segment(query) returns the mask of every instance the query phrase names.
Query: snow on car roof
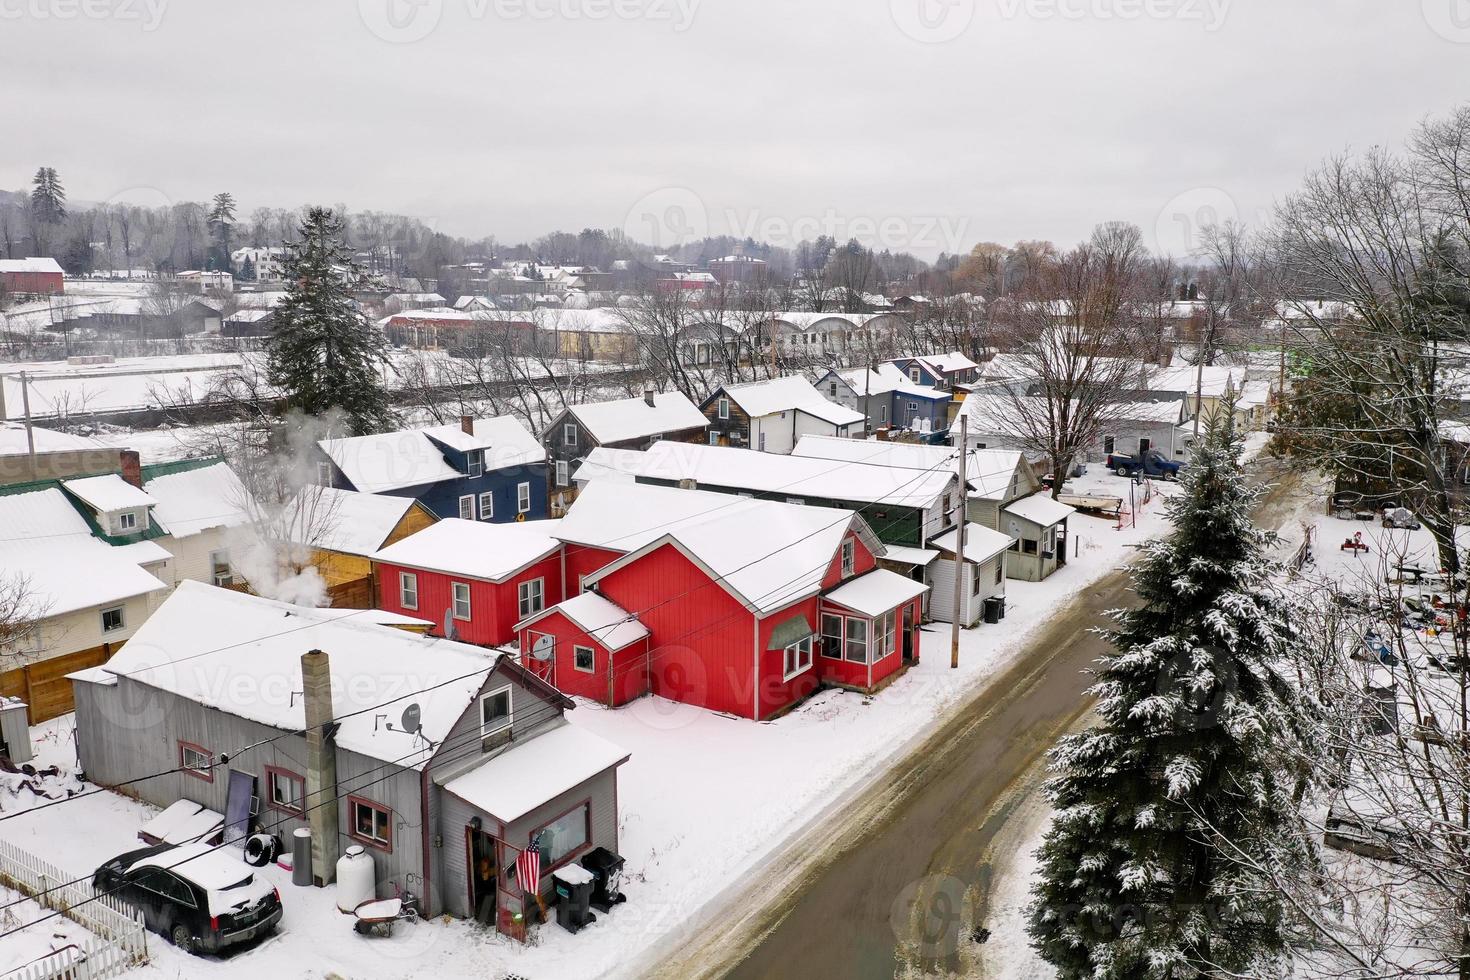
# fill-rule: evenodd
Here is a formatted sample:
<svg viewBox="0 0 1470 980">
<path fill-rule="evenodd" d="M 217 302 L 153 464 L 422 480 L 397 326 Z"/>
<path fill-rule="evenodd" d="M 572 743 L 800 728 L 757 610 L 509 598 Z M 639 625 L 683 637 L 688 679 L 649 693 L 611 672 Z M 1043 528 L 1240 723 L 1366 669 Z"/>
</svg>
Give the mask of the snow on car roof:
<svg viewBox="0 0 1470 980">
<path fill-rule="evenodd" d="M 709 422 L 695 404 L 678 390 L 654 394 L 652 406 L 648 405 L 642 396 L 611 401 L 571 406 L 568 410 L 599 443 L 605 444 L 704 427 Z"/>
<path fill-rule="evenodd" d="M 542 805 L 629 758 L 628 751 L 569 722 L 553 730 L 518 744 L 516 750 L 498 755 L 466 773 L 456 776 L 443 786 L 446 791 L 493 816 L 503 824 L 512 823 Z"/>
<path fill-rule="evenodd" d="M 330 654 L 333 711 L 340 725 L 335 741 L 342 748 L 405 768 L 421 768 L 433 753 L 427 741 L 440 744 L 477 695 L 498 658 L 485 649 L 373 623 L 373 613 L 351 614 L 303 607 L 184 580 L 105 666 L 107 671 L 232 715 L 289 732 L 305 727 L 300 660 L 304 652 L 318 648 Z M 394 717 L 412 702 L 420 706 L 423 738 L 385 728 L 374 717 L 385 712 Z"/>
<path fill-rule="evenodd" d="M 825 594 L 824 599 L 871 617 L 880 615 L 929 591 L 929 587 L 923 583 L 884 569 L 875 569 Z"/>
<path fill-rule="evenodd" d="M 62 481 L 65 489 L 100 512 L 108 512 L 132 508 L 152 506 L 155 502 L 153 496 L 129 483 L 116 473 Z"/>
<path fill-rule="evenodd" d="M 560 541 L 541 530 L 514 523 L 501 524 L 452 518 L 439 521 L 391 544 L 370 556 L 375 561 L 452 574 L 485 581 L 499 582 L 560 549 Z"/>
<path fill-rule="evenodd" d="M 225 850 L 203 842 L 195 842 L 181 845 L 141 859 L 131 864 L 129 871 L 149 867 L 169 869 L 207 890 L 218 890 L 238 884 L 254 876 L 254 869 Z"/>
<path fill-rule="evenodd" d="M 443 452 L 418 430 L 405 430 L 396 432 L 319 441 L 319 446 L 342 472 L 357 490 L 375 493 L 457 479 L 462 475 L 444 459 Z"/>
</svg>

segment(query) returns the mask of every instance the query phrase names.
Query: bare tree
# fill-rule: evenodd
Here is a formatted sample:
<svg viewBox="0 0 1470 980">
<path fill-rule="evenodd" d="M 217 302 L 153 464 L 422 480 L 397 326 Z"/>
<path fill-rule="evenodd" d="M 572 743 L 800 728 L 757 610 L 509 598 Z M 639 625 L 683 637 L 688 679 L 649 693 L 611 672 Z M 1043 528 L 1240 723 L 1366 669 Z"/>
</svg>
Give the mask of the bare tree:
<svg viewBox="0 0 1470 980">
<path fill-rule="evenodd" d="M 5 657 L 21 656 L 32 650 L 40 634 L 41 625 L 50 605 L 33 590 L 29 579 L 23 574 L 2 573 L 0 577 L 0 664 Z"/>
</svg>

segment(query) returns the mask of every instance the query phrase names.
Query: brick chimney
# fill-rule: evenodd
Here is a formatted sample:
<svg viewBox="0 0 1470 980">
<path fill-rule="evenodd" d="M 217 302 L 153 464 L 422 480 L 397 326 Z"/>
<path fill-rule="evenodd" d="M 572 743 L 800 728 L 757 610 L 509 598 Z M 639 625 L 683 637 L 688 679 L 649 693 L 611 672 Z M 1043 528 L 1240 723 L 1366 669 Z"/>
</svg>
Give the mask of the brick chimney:
<svg viewBox="0 0 1470 980">
<path fill-rule="evenodd" d="M 460 424 L 462 432 L 467 435 L 474 436 L 474 418 L 469 415 L 462 415 L 460 418 Z"/>
<path fill-rule="evenodd" d="M 301 656 L 302 690 L 307 744 L 306 801 L 308 821 L 312 837 L 312 859 L 314 883 L 319 887 L 333 883 L 339 852 L 339 807 L 333 801 L 338 792 L 337 783 L 331 678 L 328 655 L 320 650 L 312 650 Z"/>
<path fill-rule="evenodd" d="M 140 454 L 136 451 L 124 449 L 119 451 L 119 462 L 121 471 L 120 476 L 127 482 L 140 490 L 143 486 L 141 472 Z"/>
<path fill-rule="evenodd" d="M 644 390 L 643 397 L 646 404 L 650 407 L 655 407 L 655 395 L 653 387 L 651 385 L 647 385 Z"/>
</svg>

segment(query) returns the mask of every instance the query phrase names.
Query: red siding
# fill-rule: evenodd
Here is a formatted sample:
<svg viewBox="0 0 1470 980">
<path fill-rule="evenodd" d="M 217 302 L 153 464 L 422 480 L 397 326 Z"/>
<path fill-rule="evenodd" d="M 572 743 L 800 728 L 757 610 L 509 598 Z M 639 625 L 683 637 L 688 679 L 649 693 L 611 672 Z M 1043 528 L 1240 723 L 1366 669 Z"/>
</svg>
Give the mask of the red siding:
<svg viewBox="0 0 1470 980">
<path fill-rule="evenodd" d="M 777 626 L 796 615 L 804 615 L 808 624 L 819 629 L 820 623 L 817 617 L 819 601 L 815 596 L 766 616 L 760 623 L 760 640 L 762 671 L 761 699 L 760 703 L 761 717 L 765 717 L 811 695 L 819 685 L 820 677 L 816 662 L 817 652 L 814 646 L 812 667 L 792 677 L 789 681 L 785 679 L 785 649 L 768 650 L 771 636 Z"/>
<path fill-rule="evenodd" d="M 612 654 L 559 612 L 554 612 L 523 631 L 519 638 L 523 664 L 567 694 L 581 696 L 606 704 L 611 693 L 611 706 L 624 704 L 648 692 L 646 665 L 649 639 L 644 639 Z M 529 656 L 534 634 L 549 634 L 556 638 L 552 672 Z M 581 645 L 594 651 L 594 670 L 590 673 L 576 669 L 574 647 Z"/>
<path fill-rule="evenodd" d="M 564 547 L 566 555 L 566 578 L 564 587 L 567 596 L 571 597 L 580 594 L 580 578 L 602 568 L 623 556 L 626 552 L 567 543 Z"/>
<path fill-rule="evenodd" d="M 876 567 L 877 563 L 870 549 L 855 535 L 850 535 L 855 542 L 854 569 L 853 577 L 864 574 Z M 841 552 L 840 547 L 831 564 L 822 583 L 823 590 L 830 589 L 840 584 L 843 579 L 841 572 Z"/>
<path fill-rule="evenodd" d="M 819 647 L 816 661 L 818 670 L 823 680 L 860 689 L 876 686 L 903 666 L 903 605 L 895 609 L 895 631 L 893 649 L 872 665 L 871 682 L 867 665 L 842 659 L 835 659 L 822 656 Z M 913 611 L 913 661 L 918 662 L 922 598 L 917 598 L 905 604 Z M 856 616 L 834 605 L 828 607 L 832 612 Z M 873 635 L 873 621 L 869 620 L 869 636 Z M 821 622 L 818 618 L 816 624 L 820 632 Z"/>
<path fill-rule="evenodd" d="M 16 293 L 61 294 L 64 290 L 63 273 L 35 272 L 5 272 L 0 274 L 6 292 Z"/>
<path fill-rule="evenodd" d="M 540 577 L 544 582 L 544 606 L 549 607 L 563 601 L 559 555 L 553 554 L 502 583 L 494 583 L 440 572 L 421 570 L 385 563 L 375 563 L 380 592 L 379 604 L 382 609 L 432 621 L 431 635 L 442 636 L 446 611 L 452 608 L 452 582 L 468 583 L 471 591 L 471 619 L 455 621 L 455 627 L 461 641 L 495 647 L 515 640 L 514 627 L 519 620 L 518 585 Z M 400 601 L 399 576 L 401 572 L 414 573 L 418 580 L 417 609 L 405 608 Z"/>
</svg>

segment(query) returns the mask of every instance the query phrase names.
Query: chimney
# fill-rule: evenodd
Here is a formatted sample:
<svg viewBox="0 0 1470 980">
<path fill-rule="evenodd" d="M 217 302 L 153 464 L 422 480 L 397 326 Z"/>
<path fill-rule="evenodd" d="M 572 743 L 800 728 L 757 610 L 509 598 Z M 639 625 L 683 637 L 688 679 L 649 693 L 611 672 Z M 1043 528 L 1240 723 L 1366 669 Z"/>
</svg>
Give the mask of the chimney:
<svg viewBox="0 0 1470 980">
<path fill-rule="evenodd" d="M 469 415 L 462 415 L 460 418 L 460 424 L 462 432 L 467 435 L 474 436 L 474 418 Z"/>
<path fill-rule="evenodd" d="M 119 451 L 119 462 L 121 470 L 121 476 L 126 482 L 139 489 L 143 487 L 141 472 L 140 456 L 137 451 L 124 449 Z"/>
<path fill-rule="evenodd" d="M 302 690 L 307 744 L 306 800 L 311 838 L 314 883 L 319 887 L 333 883 L 339 854 L 339 807 L 333 804 L 319 805 L 334 799 L 338 791 L 337 785 L 331 678 L 328 655 L 320 650 L 312 650 L 301 656 Z"/>
<path fill-rule="evenodd" d="M 655 401 L 654 390 L 651 385 L 647 385 L 644 390 L 643 397 L 646 404 L 650 407 L 655 407 Z"/>
</svg>

